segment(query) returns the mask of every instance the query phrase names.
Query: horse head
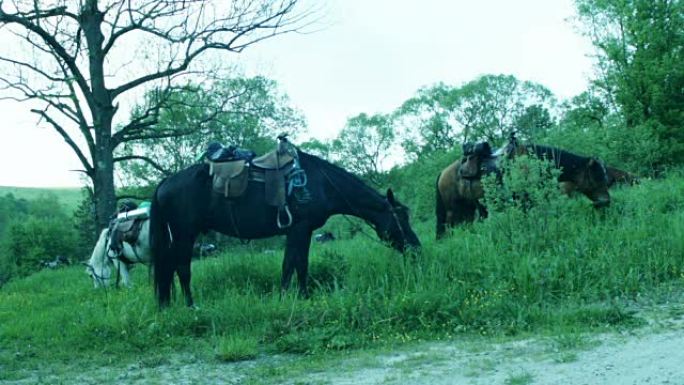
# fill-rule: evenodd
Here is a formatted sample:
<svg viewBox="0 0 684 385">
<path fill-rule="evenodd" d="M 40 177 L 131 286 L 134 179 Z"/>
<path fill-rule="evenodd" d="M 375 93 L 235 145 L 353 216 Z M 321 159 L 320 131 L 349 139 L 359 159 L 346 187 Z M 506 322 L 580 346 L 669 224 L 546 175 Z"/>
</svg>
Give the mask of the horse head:
<svg viewBox="0 0 684 385">
<path fill-rule="evenodd" d="M 598 157 L 590 157 L 576 179 L 575 184 L 575 188 L 586 196 L 592 201 L 594 206 L 598 208 L 608 206 L 611 200 L 608 190 L 610 186 L 610 178 L 605 165 Z"/>
<path fill-rule="evenodd" d="M 474 144 L 469 142 L 463 144 L 463 156 L 458 171 L 459 177 L 466 179 L 480 179 L 483 174 L 488 174 L 497 170 L 496 165 L 496 158 L 493 154 L 489 143 L 485 141 Z"/>
<path fill-rule="evenodd" d="M 111 285 L 112 277 L 112 268 L 111 264 L 106 261 L 99 261 L 91 259 L 87 262 L 82 262 L 85 266 L 85 273 L 90 276 L 93 282 L 95 288 L 105 287 L 109 287 Z"/>
<path fill-rule="evenodd" d="M 103 287 L 107 287 L 111 285 L 113 273 L 113 266 L 109 254 L 109 229 L 104 229 L 101 233 L 91 255 L 90 259 L 84 263 L 86 267 L 85 271 L 93 280 L 95 288 Z"/>
<path fill-rule="evenodd" d="M 375 225 L 375 229 L 379 238 L 388 243 L 395 249 L 403 253 L 411 249 L 419 250 L 421 246 L 419 239 L 410 226 L 408 208 L 395 199 L 392 189 L 388 189 L 386 195 L 386 203 L 385 210 L 382 211 L 380 219 Z"/>
<path fill-rule="evenodd" d="M 496 151 L 495 156 L 501 156 L 505 158 L 509 159 L 516 158 L 514 157 L 528 154 L 528 148 L 524 144 L 520 143 L 515 135 L 515 132 L 511 132 L 508 143 L 500 149 Z"/>
</svg>

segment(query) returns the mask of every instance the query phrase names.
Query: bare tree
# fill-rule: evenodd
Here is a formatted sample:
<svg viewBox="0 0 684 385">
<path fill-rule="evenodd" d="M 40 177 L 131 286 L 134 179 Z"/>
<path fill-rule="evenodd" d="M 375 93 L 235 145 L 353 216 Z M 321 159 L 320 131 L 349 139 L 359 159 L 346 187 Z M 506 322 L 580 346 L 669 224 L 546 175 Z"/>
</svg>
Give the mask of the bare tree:
<svg viewBox="0 0 684 385">
<path fill-rule="evenodd" d="M 0 77 L 0 85 L 5 98 L 33 102 L 31 110 L 60 134 L 82 163 L 84 172 L 92 181 L 98 224 L 105 225 L 116 205 L 114 185 L 114 164 L 127 158 L 114 158 L 114 150 L 124 142 L 169 137 L 185 133 L 186 128 L 156 129 L 155 124 L 161 108 L 169 108 L 171 89 L 183 82 L 182 77 L 201 71 L 190 66 L 211 53 L 239 53 L 247 47 L 264 39 L 303 28 L 310 21 L 313 11 L 301 9 L 300 0 L 40 0 L 0 0 L 0 29 L 4 44 L 0 51 L 0 63 L 4 63 Z M 115 118 L 121 104 L 151 89 L 158 90 L 155 103 L 147 103 L 147 110 L 119 123 Z M 153 156 L 149 156 L 145 161 L 154 162 Z"/>
</svg>

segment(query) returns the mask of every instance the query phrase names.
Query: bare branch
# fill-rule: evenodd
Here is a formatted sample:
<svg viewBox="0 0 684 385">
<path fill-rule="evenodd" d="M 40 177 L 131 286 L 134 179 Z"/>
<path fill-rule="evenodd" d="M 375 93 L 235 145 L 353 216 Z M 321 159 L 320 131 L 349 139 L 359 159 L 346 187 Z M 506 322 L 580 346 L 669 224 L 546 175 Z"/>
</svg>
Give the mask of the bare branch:
<svg viewBox="0 0 684 385">
<path fill-rule="evenodd" d="M 78 146 L 71 138 L 64 128 L 54 120 L 48 115 L 46 110 L 31 109 L 31 112 L 38 114 L 40 116 L 53 126 L 54 129 L 62 136 L 65 141 L 72 149 L 74 151 L 86 170 L 86 173 L 91 176 L 94 171 L 88 160 L 84 155 Z"/>
<path fill-rule="evenodd" d="M 40 13 L 37 10 L 34 15 L 27 18 L 27 13 L 18 12 L 13 14 L 7 14 L 0 6 L 0 23 L 7 24 L 17 24 L 39 36 L 50 48 L 54 56 L 64 62 L 69 68 L 70 72 L 75 79 L 84 95 L 91 103 L 92 97 L 91 92 L 85 77 L 82 73 L 76 62 L 75 58 L 68 53 L 62 44 L 57 40 L 55 36 L 44 29 L 37 23 L 32 23 L 32 21 L 37 21 L 54 16 L 68 16 L 78 18 L 68 12 L 62 7 Z"/>
<path fill-rule="evenodd" d="M 127 161 L 134 160 L 141 160 L 149 164 L 154 168 L 159 171 L 166 176 L 171 175 L 172 171 L 166 169 L 150 158 L 145 156 L 135 155 L 128 155 L 126 156 L 115 157 L 113 160 L 114 163 Z"/>
</svg>

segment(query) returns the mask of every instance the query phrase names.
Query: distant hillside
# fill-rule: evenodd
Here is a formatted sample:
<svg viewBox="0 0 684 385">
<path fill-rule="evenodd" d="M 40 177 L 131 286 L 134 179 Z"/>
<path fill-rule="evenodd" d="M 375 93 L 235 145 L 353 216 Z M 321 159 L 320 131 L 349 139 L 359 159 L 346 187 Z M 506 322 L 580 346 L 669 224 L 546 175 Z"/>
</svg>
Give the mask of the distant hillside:
<svg viewBox="0 0 684 385">
<path fill-rule="evenodd" d="M 29 200 L 35 199 L 44 194 L 55 194 L 64 207 L 70 210 L 75 209 L 82 198 L 81 188 L 75 187 L 71 188 L 44 188 L 22 187 L 0 186 L 0 197 L 10 193 L 19 198 L 23 198 Z"/>
</svg>

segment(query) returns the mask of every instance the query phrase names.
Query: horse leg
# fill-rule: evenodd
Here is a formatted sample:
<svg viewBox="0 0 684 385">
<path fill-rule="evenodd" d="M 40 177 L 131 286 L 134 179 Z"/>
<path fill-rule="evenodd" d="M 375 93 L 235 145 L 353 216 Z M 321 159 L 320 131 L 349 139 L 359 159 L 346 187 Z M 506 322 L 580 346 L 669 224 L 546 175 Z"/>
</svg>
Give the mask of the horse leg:
<svg viewBox="0 0 684 385">
<path fill-rule="evenodd" d="M 195 305 L 192 297 L 190 284 L 191 280 L 191 262 L 192 250 L 194 242 L 183 241 L 182 244 L 180 241 L 176 252 L 178 253 L 176 256 L 178 263 L 176 267 L 176 271 L 187 307 L 192 307 Z"/>
<path fill-rule="evenodd" d="M 441 239 L 446 231 L 447 215 L 447 210 L 445 206 L 443 201 L 442 196 L 439 190 L 439 177 L 436 186 L 436 203 L 435 207 L 436 221 L 436 238 L 437 240 Z"/>
<path fill-rule="evenodd" d="M 476 206 L 475 204 L 465 199 L 461 199 L 454 203 L 454 208 L 452 212 L 452 220 L 454 225 L 455 225 L 467 222 L 472 222 L 475 220 Z"/>
<path fill-rule="evenodd" d="M 114 262 L 120 275 L 122 284 L 125 287 L 131 287 L 131 285 L 130 276 L 127 268 L 125 263 L 122 262 L 117 259 Z"/>
<path fill-rule="evenodd" d="M 190 287 L 191 275 L 191 265 L 188 261 L 188 263 L 179 264 L 176 271 L 179 279 L 180 284 L 185 300 L 187 307 L 194 307 L 194 302 L 192 296 Z"/>
<path fill-rule="evenodd" d="M 293 274 L 296 269 L 300 295 L 307 299 L 308 295 L 308 289 L 307 285 L 308 273 L 308 260 L 312 231 L 307 222 L 300 222 L 292 227 L 287 235 L 286 242 L 285 257 L 284 255 L 281 285 L 281 292 L 287 290 Z"/>
</svg>

